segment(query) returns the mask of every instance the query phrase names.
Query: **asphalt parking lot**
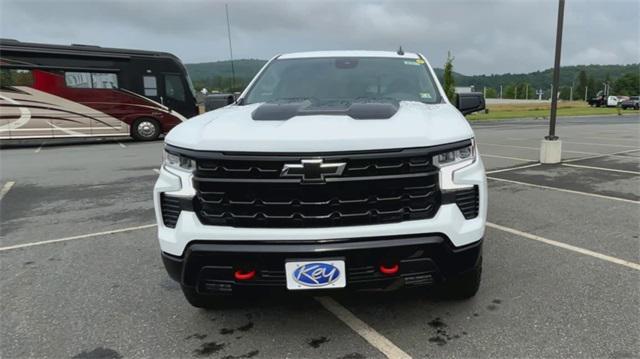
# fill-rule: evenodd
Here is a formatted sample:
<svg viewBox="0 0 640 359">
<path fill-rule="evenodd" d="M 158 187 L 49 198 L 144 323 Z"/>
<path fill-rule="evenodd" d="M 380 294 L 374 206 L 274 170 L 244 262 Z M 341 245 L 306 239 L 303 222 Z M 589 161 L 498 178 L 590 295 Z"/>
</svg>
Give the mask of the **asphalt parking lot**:
<svg viewBox="0 0 640 359">
<path fill-rule="evenodd" d="M 443 301 L 429 291 L 418 291 L 330 297 L 254 298 L 224 310 L 206 311 L 189 306 L 177 285 L 168 278 L 161 262 L 155 235 L 151 191 L 161 159 L 162 142 L 144 143 L 129 142 L 12 148 L 0 150 L 0 207 L 1 211 L 0 276 L 1 294 L 0 355 L 5 358 L 24 357 L 96 357 L 339 358 L 420 357 L 582 357 L 627 358 L 640 356 L 640 117 L 629 116 L 560 119 L 557 132 L 563 141 L 563 165 L 538 165 L 539 142 L 548 129 L 545 121 L 522 120 L 476 123 L 474 127 L 489 180 L 489 214 L 484 253 L 483 283 L 477 297 L 467 301 Z"/>
</svg>

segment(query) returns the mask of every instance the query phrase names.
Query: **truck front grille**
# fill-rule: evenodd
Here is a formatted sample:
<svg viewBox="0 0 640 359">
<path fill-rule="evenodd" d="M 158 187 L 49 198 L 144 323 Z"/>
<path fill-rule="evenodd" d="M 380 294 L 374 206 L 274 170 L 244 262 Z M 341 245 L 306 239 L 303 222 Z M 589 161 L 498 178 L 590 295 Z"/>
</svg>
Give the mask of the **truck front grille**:
<svg viewBox="0 0 640 359">
<path fill-rule="evenodd" d="M 218 154 L 212 158 L 196 159 L 197 165 L 193 180 L 196 193 L 193 203 L 195 212 L 203 224 L 242 227 L 321 227 L 378 224 L 432 218 L 440 207 L 440 192 L 438 186 L 438 170 L 431 162 L 434 152 L 428 149 L 411 149 L 407 150 L 343 154 L 292 156 L 288 155 Z M 284 164 L 300 163 L 302 159 L 322 158 L 325 163 L 342 162 L 346 164 L 341 176 L 328 177 L 321 183 L 304 183 L 298 178 L 280 177 Z"/>
</svg>

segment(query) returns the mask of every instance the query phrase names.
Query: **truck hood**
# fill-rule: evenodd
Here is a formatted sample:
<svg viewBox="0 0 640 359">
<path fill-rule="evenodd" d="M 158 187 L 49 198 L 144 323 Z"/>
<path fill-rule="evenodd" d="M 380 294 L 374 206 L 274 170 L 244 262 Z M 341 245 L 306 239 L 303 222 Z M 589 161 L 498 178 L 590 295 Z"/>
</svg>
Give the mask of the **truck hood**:
<svg viewBox="0 0 640 359">
<path fill-rule="evenodd" d="M 169 132 L 165 139 L 166 144 L 194 150 L 233 152 L 332 152 L 389 149 L 433 146 L 473 138 L 472 129 L 459 111 L 449 104 L 437 104 L 433 105 L 416 102 L 403 101 L 394 115 L 386 119 L 355 119 L 346 115 L 327 114 L 295 116 L 286 120 L 276 121 L 257 121 L 252 118 L 252 113 L 262 104 L 254 104 L 241 106 L 233 105 L 200 115 L 182 123 Z"/>
</svg>

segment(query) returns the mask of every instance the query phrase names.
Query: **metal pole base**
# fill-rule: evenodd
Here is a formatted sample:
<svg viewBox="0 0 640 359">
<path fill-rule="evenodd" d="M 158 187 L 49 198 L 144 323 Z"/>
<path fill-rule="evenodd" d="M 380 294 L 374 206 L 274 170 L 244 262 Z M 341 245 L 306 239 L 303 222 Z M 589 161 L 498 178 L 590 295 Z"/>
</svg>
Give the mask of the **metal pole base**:
<svg viewBox="0 0 640 359">
<path fill-rule="evenodd" d="M 545 164 L 556 164 L 561 162 L 561 142 L 559 139 L 553 140 L 544 139 L 541 141 L 540 156 L 540 163 Z"/>
</svg>

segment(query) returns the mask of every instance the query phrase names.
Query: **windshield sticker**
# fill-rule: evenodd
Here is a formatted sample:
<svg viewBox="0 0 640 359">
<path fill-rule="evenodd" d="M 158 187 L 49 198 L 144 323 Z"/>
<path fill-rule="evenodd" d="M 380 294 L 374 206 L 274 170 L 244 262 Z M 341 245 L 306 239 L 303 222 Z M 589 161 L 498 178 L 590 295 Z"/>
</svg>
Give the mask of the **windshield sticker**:
<svg viewBox="0 0 640 359">
<path fill-rule="evenodd" d="M 431 99 L 432 97 L 430 93 L 420 93 L 420 97 L 424 99 Z"/>
<path fill-rule="evenodd" d="M 418 64 L 424 64 L 425 62 L 425 61 L 421 59 L 417 59 L 416 62 Z"/>
<path fill-rule="evenodd" d="M 410 65 L 419 66 L 420 64 L 414 61 L 404 61 L 405 66 L 406 65 Z"/>
</svg>

